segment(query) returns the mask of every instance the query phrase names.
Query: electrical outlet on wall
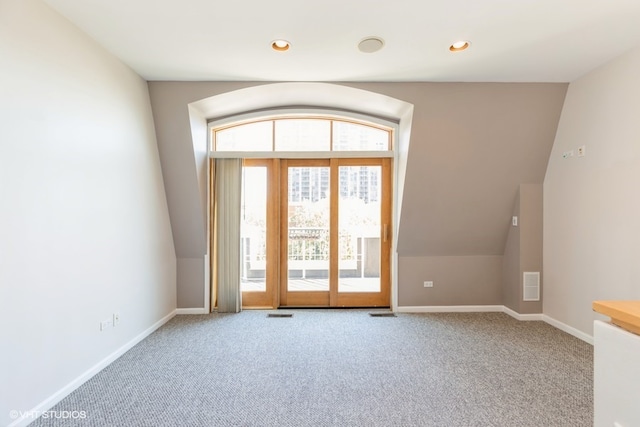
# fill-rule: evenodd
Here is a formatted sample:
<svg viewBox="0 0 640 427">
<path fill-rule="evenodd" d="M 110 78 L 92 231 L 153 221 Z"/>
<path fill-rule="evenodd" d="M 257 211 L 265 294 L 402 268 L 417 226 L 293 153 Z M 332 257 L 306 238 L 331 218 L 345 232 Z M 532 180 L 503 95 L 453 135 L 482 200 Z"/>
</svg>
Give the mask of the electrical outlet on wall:
<svg viewBox="0 0 640 427">
<path fill-rule="evenodd" d="M 433 281 L 424 281 L 423 286 L 426 288 L 432 288 L 433 286 Z"/>
<path fill-rule="evenodd" d="M 120 315 L 117 311 L 116 313 L 113 313 L 113 325 L 114 327 L 118 325 L 120 321 Z"/>
<path fill-rule="evenodd" d="M 583 145 L 579 147 L 578 147 L 577 151 L 577 155 L 578 157 L 582 157 L 586 155 L 586 147 L 587 146 Z"/>
</svg>

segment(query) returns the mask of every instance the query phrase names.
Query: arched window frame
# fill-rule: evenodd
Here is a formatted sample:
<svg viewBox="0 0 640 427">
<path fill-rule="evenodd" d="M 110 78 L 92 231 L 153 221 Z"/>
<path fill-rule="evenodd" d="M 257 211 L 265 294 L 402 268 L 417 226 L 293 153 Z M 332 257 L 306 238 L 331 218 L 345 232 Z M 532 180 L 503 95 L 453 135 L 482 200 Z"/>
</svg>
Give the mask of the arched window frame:
<svg viewBox="0 0 640 427">
<path fill-rule="evenodd" d="M 288 109 L 263 110 L 236 115 L 232 117 L 213 119 L 208 121 L 208 146 L 209 156 L 213 158 L 352 158 L 356 157 L 367 158 L 393 158 L 398 136 L 398 123 L 384 118 L 376 117 L 355 112 L 323 109 L 313 109 L 294 108 Z M 214 145 L 215 132 L 237 126 L 266 121 L 281 120 L 283 119 L 311 119 L 346 122 L 371 127 L 389 132 L 389 145 L 388 150 L 365 151 L 361 150 L 348 151 L 344 150 L 296 151 L 216 151 Z"/>
</svg>

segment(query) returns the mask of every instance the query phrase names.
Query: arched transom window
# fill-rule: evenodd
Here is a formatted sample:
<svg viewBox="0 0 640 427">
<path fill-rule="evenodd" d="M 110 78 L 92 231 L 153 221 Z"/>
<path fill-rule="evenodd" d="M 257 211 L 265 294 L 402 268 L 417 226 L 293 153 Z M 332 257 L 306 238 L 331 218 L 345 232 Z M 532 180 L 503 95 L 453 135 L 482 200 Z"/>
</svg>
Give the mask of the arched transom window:
<svg viewBox="0 0 640 427">
<path fill-rule="evenodd" d="M 302 115 L 296 116 L 285 115 L 281 116 L 240 121 L 220 125 L 210 124 L 211 152 L 372 152 L 392 152 L 394 124 L 387 125 L 358 119 L 329 116 L 320 116 Z"/>
</svg>

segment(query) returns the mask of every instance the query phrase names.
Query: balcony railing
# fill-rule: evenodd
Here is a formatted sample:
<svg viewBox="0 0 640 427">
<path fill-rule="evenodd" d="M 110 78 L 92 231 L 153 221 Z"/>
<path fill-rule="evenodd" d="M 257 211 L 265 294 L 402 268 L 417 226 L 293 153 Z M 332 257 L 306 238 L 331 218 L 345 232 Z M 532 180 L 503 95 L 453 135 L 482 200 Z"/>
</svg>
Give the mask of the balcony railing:
<svg viewBox="0 0 640 427">
<path fill-rule="evenodd" d="M 288 266 L 289 272 L 300 278 L 315 277 L 328 277 L 329 263 L 329 229 L 320 227 L 290 227 L 289 231 L 288 252 Z M 353 228 L 348 230 L 340 230 L 339 237 L 339 268 L 342 277 L 377 277 L 380 271 L 379 246 L 379 228 L 369 226 Z M 266 243 L 264 234 L 260 229 L 254 228 L 246 231 L 242 238 L 242 253 L 243 257 L 242 272 L 243 279 L 247 279 L 264 277 L 266 265 Z"/>
</svg>

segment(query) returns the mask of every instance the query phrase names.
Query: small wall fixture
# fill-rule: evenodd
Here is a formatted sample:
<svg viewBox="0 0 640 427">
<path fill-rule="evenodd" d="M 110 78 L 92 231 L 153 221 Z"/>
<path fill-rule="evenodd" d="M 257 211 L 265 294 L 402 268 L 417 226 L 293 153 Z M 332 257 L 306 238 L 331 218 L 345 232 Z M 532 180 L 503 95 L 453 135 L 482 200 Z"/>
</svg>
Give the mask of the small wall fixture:
<svg viewBox="0 0 640 427">
<path fill-rule="evenodd" d="M 469 47 L 471 43 L 468 41 L 464 40 L 460 40 L 453 43 L 449 48 L 449 50 L 453 52 L 457 52 L 465 50 Z"/>
<path fill-rule="evenodd" d="M 281 52 L 288 51 L 291 46 L 290 42 L 287 41 L 282 39 L 280 39 L 272 41 L 271 46 L 274 50 Z"/>
</svg>

